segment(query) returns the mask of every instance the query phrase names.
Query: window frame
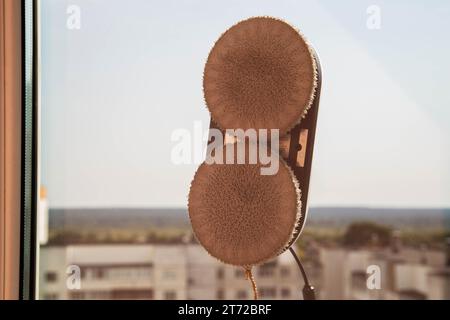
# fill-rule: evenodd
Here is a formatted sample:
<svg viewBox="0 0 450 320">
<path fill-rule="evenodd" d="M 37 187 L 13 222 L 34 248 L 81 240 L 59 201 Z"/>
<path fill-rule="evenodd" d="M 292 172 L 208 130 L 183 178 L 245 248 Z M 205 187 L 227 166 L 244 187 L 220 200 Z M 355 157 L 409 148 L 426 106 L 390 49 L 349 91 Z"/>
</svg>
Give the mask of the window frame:
<svg viewBox="0 0 450 320">
<path fill-rule="evenodd" d="M 22 149 L 23 65 L 23 2 L 14 0 L 0 0 L 0 120 L 0 261 L 0 299 L 18 299 L 21 295 L 21 282 L 22 276 L 20 265 L 22 258 L 21 244 L 23 243 L 21 236 L 21 205 Z"/>
<path fill-rule="evenodd" d="M 39 0 L 22 0 L 22 122 L 21 200 L 21 222 L 20 275 L 20 289 L 19 293 L 20 299 L 29 300 L 36 299 L 37 293 L 37 260 L 38 252 L 36 219 L 37 221 L 38 183 L 38 144 L 39 128 L 38 95 L 39 91 L 38 46 L 38 16 Z"/>
<path fill-rule="evenodd" d="M 37 49 L 38 39 L 37 10 L 39 0 L 0 0 L 0 91 L 1 95 L 0 106 L 0 232 L 0 299 L 20 299 L 27 300 L 36 298 L 37 253 L 36 222 L 38 165 L 37 161 L 38 149 L 38 62 Z"/>
</svg>

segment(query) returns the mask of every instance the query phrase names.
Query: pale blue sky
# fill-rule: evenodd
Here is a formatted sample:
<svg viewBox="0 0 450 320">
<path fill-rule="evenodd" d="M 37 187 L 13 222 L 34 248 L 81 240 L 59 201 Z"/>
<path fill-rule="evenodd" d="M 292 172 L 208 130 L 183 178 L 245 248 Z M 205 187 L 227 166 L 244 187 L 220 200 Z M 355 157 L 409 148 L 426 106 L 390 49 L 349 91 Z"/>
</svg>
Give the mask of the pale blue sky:
<svg viewBox="0 0 450 320">
<path fill-rule="evenodd" d="M 450 46 L 447 35 L 450 30 L 450 3 L 446 1 L 356 1 L 245 1 L 51 0 L 42 0 L 41 16 L 42 52 L 42 120 L 41 169 L 42 183 L 47 186 L 50 205 L 54 207 L 185 206 L 189 184 L 198 165 L 176 166 L 170 162 L 171 134 L 175 128 L 193 129 L 194 120 L 201 120 L 207 128 L 209 116 L 203 102 L 202 85 L 203 66 L 211 46 L 224 30 L 238 21 L 255 15 L 269 15 L 285 19 L 303 32 L 319 53 L 324 71 L 322 92 L 309 205 L 393 206 L 400 207 L 450 206 L 450 94 L 449 90 Z M 81 8 L 81 30 L 66 29 L 66 7 L 73 3 Z M 378 5 L 381 10 L 381 30 L 369 30 L 366 26 L 368 5 Z"/>
</svg>

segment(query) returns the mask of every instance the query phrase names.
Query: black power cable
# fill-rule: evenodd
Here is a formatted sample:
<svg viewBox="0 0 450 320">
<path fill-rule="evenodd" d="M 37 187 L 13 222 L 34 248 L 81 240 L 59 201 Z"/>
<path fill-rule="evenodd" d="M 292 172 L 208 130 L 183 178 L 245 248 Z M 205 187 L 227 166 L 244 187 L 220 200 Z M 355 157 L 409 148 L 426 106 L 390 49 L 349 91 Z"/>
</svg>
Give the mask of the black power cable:
<svg viewBox="0 0 450 320">
<path fill-rule="evenodd" d="M 302 264 L 299 258 L 292 247 L 290 247 L 289 250 L 293 256 L 297 263 L 301 272 L 305 284 L 302 291 L 304 300 L 316 300 L 314 287 L 309 283 L 306 273 Z"/>
</svg>

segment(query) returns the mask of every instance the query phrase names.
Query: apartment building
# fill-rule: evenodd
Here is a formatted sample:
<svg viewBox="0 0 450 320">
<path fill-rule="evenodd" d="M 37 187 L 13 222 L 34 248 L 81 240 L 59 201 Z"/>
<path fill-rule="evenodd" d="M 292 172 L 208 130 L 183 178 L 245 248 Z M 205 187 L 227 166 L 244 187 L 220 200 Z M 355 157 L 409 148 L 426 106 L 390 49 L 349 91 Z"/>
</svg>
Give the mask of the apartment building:
<svg viewBox="0 0 450 320">
<path fill-rule="evenodd" d="M 199 245 L 191 244 L 160 245 L 154 244 L 137 244 L 115 245 L 92 244 L 94 245 L 43 246 L 40 250 L 39 291 L 40 299 L 253 299 L 251 287 L 242 269 L 222 264 L 210 256 Z M 302 280 L 297 265 L 289 253 L 285 253 L 270 263 L 253 268 L 261 299 L 301 299 Z M 80 284 L 79 288 L 73 286 L 74 270 L 79 270 Z"/>
<path fill-rule="evenodd" d="M 203 248 L 195 244 L 176 244 L 172 245 L 142 244 L 110 245 L 95 244 L 91 245 L 41 246 L 39 287 L 41 299 L 252 299 L 253 293 L 243 269 L 222 264 L 207 254 Z M 399 250 L 388 249 L 355 249 L 318 247 L 306 254 L 305 265 L 311 282 L 316 288 L 316 293 L 319 299 L 450 299 L 450 269 L 445 251 L 403 248 Z M 272 261 L 253 269 L 261 299 L 302 299 L 301 291 L 303 283 L 298 267 L 289 253 L 284 253 Z M 380 271 L 380 289 L 371 289 L 367 287 L 368 266 L 377 266 Z M 80 288 L 73 287 L 70 282 L 77 267 L 80 272 Z"/>
<path fill-rule="evenodd" d="M 323 286 L 321 291 L 323 299 L 450 299 L 450 270 L 446 252 L 437 250 L 428 250 L 423 248 L 377 249 L 321 248 L 320 253 L 323 269 Z M 380 271 L 380 288 L 368 289 L 367 280 L 369 276 L 368 266 L 377 266 Z"/>
<path fill-rule="evenodd" d="M 39 285 L 40 289 L 40 297 L 45 299 L 186 299 L 186 261 L 183 248 L 174 246 L 124 245 L 71 245 L 69 246 L 47 246 L 41 248 Z M 73 288 L 68 284 L 77 268 L 80 272 L 80 280 L 81 288 Z"/>
</svg>

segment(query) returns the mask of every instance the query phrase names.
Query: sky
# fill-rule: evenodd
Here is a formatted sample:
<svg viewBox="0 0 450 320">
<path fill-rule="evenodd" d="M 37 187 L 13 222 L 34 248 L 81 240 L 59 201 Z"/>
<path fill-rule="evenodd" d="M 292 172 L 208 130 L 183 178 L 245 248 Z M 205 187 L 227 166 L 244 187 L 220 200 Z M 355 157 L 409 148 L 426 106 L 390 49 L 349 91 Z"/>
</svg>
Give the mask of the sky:
<svg viewBox="0 0 450 320">
<path fill-rule="evenodd" d="M 200 120 L 205 131 L 209 123 L 209 114 L 203 101 L 202 76 L 205 61 L 214 41 L 228 28 L 237 22 L 252 16 L 267 15 L 284 19 L 301 30 L 318 52 L 323 70 L 322 90 L 310 189 L 309 206 L 450 207 L 450 88 L 450 42 L 446 39 L 450 26 L 450 2 L 446 1 L 295 1 L 277 0 L 228 1 L 69 0 L 41 0 L 41 184 L 47 187 L 50 207 L 185 207 L 190 183 L 199 164 L 177 165 L 171 161 L 171 151 L 176 143 L 170 139 L 174 130 L 182 128 L 193 131 L 195 122 Z M 71 4 L 80 7 L 80 29 L 67 29 L 67 9 Z M 369 29 L 366 22 L 372 15 L 366 11 L 374 4 L 380 11 L 380 29 Z"/>
</svg>

